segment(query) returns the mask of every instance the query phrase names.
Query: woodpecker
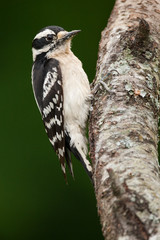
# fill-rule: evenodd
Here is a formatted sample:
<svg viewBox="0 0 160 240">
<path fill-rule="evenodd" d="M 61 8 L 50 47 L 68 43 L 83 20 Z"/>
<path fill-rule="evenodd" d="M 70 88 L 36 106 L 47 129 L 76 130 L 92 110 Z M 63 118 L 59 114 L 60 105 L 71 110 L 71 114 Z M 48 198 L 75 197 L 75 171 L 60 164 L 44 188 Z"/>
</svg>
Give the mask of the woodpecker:
<svg viewBox="0 0 160 240">
<path fill-rule="evenodd" d="M 90 178 L 92 179 L 92 168 L 90 162 L 86 159 L 87 151 L 87 140 L 85 135 L 87 118 L 89 112 L 91 92 L 89 82 L 87 76 L 82 67 L 81 61 L 75 56 L 71 50 L 71 41 L 74 36 L 80 32 L 80 30 L 76 30 L 68 32 L 58 26 L 49 26 L 40 30 L 40 31 L 35 37 L 32 42 L 33 65 L 32 68 L 32 85 L 35 99 L 43 120 L 46 132 L 55 152 L 58 156 L 65 179 L 66 179 L 66 162 L 73 177 L 73 171 L 71 159 L 71 151 L 82 164 Z"/>
</svg>

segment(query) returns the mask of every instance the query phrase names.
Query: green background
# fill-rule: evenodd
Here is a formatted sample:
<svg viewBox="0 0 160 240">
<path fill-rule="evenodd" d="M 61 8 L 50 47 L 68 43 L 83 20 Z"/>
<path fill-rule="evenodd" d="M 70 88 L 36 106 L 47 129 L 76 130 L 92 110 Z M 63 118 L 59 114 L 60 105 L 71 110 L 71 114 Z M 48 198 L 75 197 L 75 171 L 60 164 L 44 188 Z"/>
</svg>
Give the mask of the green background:
<svg viewBox="0 0 160 240">
<path fill-rule="evenodd" d="M 83 31 L 73 40 L 72 49 L 81 60 L 91 82 L 95 76 L 98 46 L 101 32 L 106 25 L 109 16 L 114 4 L 114 0 L 98 1 L 53 1 L 45 0 L 35 1 L 31 0 L 17 1 L 1 1 L 0 24 L 0 40 L 1 68 L 0 101 L 1 111 L 0 124 L 1 128 L 0 135 L 0 240 L 49 240 L 53 239 L 58 240 L 62 239 L 77 240 L 83 239 L 88 240 L 102 240 L 101 228 L 97 214 L 96 202 L 93 189 L 89 180 L 78 161 L 73 161 L 75 176 L 75 181 L 68 175 L 69 185 L 66 185 L 62 174 L 58 160 L 47 138 L 39 112 L 34 99 L 31 84 L 31 69 L 32 65 L 31 44 L 33 38 L 41 28 L 50 25 L 58 25 L 67 30 L 81 29 Z"/>
</svg>

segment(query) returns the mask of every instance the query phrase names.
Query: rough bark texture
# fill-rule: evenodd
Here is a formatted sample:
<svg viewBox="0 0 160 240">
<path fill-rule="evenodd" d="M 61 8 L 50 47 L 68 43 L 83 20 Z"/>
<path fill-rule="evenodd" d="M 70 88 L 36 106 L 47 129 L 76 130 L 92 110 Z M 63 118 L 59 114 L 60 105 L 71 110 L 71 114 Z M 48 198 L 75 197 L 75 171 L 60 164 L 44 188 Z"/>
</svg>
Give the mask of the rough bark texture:
<svg viewBox="0 0 160 240">
<path fill-rule="evenodd" d="M 117 0 L 107 26 L 102 33 L 102 37 L 100 43 L 96 77 L 92 85 L 94 89 L 94 95 L 90 118 L 90 155 L 92 160 L 94 172 L 94 184 L 97 201 L 98 209 L 102 226 L 102 230 L 105 240 L 135 240 L 139 239 L 144 240 L 160 240 L 160 178 L 158 164 L 158 123 L 159 113 L 160 57 L 160 0 Z"/>
</svg>

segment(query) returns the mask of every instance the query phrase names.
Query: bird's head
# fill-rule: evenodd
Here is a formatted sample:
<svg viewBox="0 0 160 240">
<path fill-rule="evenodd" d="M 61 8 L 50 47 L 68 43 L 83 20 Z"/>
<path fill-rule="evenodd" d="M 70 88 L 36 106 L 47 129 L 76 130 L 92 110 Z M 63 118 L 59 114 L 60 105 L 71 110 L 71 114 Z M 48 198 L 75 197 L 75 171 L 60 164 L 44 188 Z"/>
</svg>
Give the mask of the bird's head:
<svg viewBox="0 0 160 240">
<path fill-rule="evenodd" d="M 49 57 L 52 55 L 52 57 L 57 54 L 63 53 L 67 53 L 70 49 L 70 45 L 72 37 L 76 35 L 81 30 L 76 30 L 69 32 L 66 31 L 62 28 L 58 26 L 49 26 L 44 28 L 34 37 L 32 44 L 33 61 L 35 61 L 38 57 L 41 58 L 46 57 L 44 56 Z"/>
</svg>

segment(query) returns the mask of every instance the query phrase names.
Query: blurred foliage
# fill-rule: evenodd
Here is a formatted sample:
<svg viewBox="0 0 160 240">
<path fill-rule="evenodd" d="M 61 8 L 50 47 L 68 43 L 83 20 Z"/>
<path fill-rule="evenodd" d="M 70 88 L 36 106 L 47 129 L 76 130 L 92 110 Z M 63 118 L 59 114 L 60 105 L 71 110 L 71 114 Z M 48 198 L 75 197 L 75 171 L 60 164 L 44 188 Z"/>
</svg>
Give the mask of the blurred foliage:
<svg viewBox="0 0 160 240">
<path fill-rule="evenodd" d="M 1 3 L 1 11 L 0 15 L 1 19 L 1 46 L 1 92 L 0 97 L 1 107 L 1 111 L 0 164 L 0 188 L 1 192 L 0 203 L 0 240 L 45 240 L 76 239 L 99 240 L 103 239 L 96 207 L 96 202 L 93 189 L 89 180 L 78 161 L 73 161 L 75 176 L 75 181 L 68 175 L 69 185 L 65 184 L 58 160 L 47 138 L 33 95 L 31 85 L 31 69 L 32 65 L 31 44 L 33 38 L 41 28 L 50 25 L 58 25 L 68 30 L 81 29 L 82 31 L 73 41 L 73 51 L 81 60 L 91 82 L 95 75 L 99 40 L 101 32 L 107 24 L 107 20 L 114 5 L 114 0 L 97 1 L 89 2 L 82 0 L 78 2 L 73 0 L 67 1 L 40 0 L 36 1 L 27 0 L 21 1 L 14 1 L 5 1 Z"/>
</svg>

